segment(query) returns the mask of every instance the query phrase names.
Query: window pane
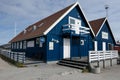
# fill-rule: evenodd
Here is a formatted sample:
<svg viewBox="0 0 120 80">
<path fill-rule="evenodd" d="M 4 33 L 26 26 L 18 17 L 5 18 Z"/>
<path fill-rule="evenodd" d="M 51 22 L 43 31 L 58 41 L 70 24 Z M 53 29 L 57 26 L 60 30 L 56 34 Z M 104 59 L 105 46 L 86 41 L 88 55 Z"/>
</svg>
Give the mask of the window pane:
<svg viewBox="0 0 120 80">
<path fill-rule="evenodd" d="M 70 19 L 70 24 L 75 24 L 75 20 L 74 19 Z"/>
</svg>

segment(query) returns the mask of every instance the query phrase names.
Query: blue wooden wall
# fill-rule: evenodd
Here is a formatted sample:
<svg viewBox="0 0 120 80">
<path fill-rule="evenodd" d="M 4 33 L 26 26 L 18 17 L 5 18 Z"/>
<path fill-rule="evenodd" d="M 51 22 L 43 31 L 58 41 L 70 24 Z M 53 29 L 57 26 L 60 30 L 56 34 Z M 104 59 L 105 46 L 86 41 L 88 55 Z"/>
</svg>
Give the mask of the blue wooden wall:
<svg viewBox="0 0 120 80">
<path fill-rule="evenodd" d="M 70 24 L 68 22 L 69 16 L 76 18 L 81 20 L 81 25 L 84 26 L 88 27 L 88 25 L 83 16 L 83 15 L 79 9 L 78 6 L 76 7 L 62 19 L 48 34 L 47 37 L 47 46 L 49 46 L 49 42 L 52 41 L 52 37 L 53 38 L 60 41 L 58 42 L 60 43 L 54 43 L 54 50 L 49 50 L 49 47 L 47 47 L 47 61 L 52 61 L 56 60 L 63 59 L 63 37 L 62 30 L 62 26 L 66 24 Z M 80 52 L 83 54 L 82 56 L 87 56 L 88 54 L 89 49 L 93 50 L 92 34 L 91 33 L 85 38 L 87 42 L 87 43 L 89 46 L 90 47 L 86 48 L 86 54 L 82 53 L 82 49 L 81 48 L 81 52 L 79 48 L 80 48 L 80 45 L 79 40 L 80 42 L 79 38 L 80 40 L 80 37 L 78 37 L 79 39 L 73 38 L 72 39 L 72 43 L 71 50 L 72 48 L 71 57 L 79 57 L 80 55 L 77 53 Z"/>
</svg>

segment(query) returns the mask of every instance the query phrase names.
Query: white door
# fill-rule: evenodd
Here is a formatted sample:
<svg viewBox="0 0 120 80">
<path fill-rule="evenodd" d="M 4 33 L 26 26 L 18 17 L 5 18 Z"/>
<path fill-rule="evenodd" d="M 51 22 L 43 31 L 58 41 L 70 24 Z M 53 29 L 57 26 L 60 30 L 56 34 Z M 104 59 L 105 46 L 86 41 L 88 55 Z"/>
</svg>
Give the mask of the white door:
<svg viewBox="0 0 120 80">
<path fill-rule="evenodd" d="M 97 41 L 94 41 L 94 50 L 97 51 Z"/>
<path fill-rule="evenodd" d="M 104 42 L 102 43 L 103 49 L 104 52 L 106 49 L 106 42 Z"/>
<path fill-rule="evenodd" d="M 70 58 L 70 39 L 64 38 L 63 47 L 63 58 Z"/>
</svg>

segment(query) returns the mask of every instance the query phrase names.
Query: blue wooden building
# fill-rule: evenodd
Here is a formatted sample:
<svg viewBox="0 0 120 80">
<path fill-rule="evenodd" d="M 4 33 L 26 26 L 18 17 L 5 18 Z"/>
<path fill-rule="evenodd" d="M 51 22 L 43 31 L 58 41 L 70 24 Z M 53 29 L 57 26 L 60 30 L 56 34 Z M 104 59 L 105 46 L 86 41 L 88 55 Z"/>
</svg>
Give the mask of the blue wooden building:
<svg viewBox="0 0 120 80">
<path fill-rule="evenodd" d="M 29 26 L 10 41 L 11 45 L 11 50 L 17 52 L 24 52 L 26 53 L 26 57 L 34 58 L 39 60 L 43 60 L 44 62 L 55 61 L 67 58 L 80 57 L 80 58 L 85 57 L 87 57 L 90 50 L 111 50 L 115 43 L 114 37 L 111 30 L 107 20 L 107 18 L 104 18 L 88 22 L 79 3 L 77 2 L 73 4 L 51 15 Z"/>
<path fill-rule="evenodd" d="M 26 57 L 34 58 L 45 61 L 46 62 L 50 61 L 54 61 L 66 58 L 77 57 L 81 57 L 88 56 L 88 51 L 93 49 L 93 40 L 92 42 L 93 36 L 94 38 L 93 32 L 78 2 L 76 3 L 71 5 L 57 12 L 52 15 L 48 16 L 47 18 L 43 19 L 28 27 L 23 31 L 15 37 L 10 41 L 11 45 L 11 49 L 12 51 L 21 52 L 26 52 Z"/>
<path fill-rule="evenodd" d="M 94 50 L 98 51 L 101 50 L 105 51 L 108 50 L 113 50 L 116 43 L 111 29 L 107 19 L 106 17 L 104 18 L 102 18 L 91 21 L 90 22 L 92 29 L 94 32 L 95 37 L 94 38 Z"/>
</svg>

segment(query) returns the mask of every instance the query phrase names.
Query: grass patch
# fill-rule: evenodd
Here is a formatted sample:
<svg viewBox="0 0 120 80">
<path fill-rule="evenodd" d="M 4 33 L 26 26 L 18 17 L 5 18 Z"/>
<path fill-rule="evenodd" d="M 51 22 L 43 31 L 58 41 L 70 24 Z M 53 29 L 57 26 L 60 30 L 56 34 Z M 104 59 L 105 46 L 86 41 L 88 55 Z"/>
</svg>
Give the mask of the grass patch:
<svg viewBox="0 0 120 80">
<path fill-rule="evenodd" d="M 84 68 L 82 71 L 82 73 L 89 73 L 90 72 L 88 68 Z"/>
<path fill-rule="evenodd" d="M 25 65 L 24 64 L 10 59 L 11 58 L 5 57 L 5 56 L 0 54 L 1 59 L 5 60 L 7 63 L 8 61 L 8 63 L 20 68 L 25 67 Z"/>
</svg>

